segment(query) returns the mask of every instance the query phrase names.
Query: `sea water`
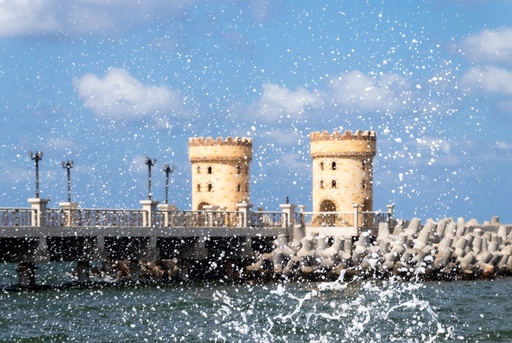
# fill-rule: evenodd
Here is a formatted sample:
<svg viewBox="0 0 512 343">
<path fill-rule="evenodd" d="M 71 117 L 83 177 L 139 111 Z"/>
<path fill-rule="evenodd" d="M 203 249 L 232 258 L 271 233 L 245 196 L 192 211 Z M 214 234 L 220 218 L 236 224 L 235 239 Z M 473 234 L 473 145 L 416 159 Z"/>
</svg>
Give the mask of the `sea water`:
<svg viewBox="0 0 512 343">
<path fill-rule="evenodd" d="M 364 280 L 347 282 L 341 278 L 333 282 L 251 284 L 225 281 L 205 282 L 180 282 L 164 285 L 117 287 L 113 286 L 91 289 L 51 290 L 0 293 L 0 342 L 253 342 L 512 342 L 512 279 L 508 278 L 491 281 L 451 282 L 402 282 L 395 280 Z M 61 282 L 69 278 L 70 264 L 42 264 L 37 273 L 41 282 L 52 283 Z M 15 284 L 14 263 L 1 266 L 0 282 Z"/>
</svg>

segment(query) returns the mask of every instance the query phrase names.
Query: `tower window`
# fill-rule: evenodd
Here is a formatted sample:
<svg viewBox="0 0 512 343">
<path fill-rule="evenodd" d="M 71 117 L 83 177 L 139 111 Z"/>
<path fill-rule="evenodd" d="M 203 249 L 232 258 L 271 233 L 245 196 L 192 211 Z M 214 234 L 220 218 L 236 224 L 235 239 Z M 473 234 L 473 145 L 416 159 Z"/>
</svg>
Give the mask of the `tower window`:
<svg viewBox="0 0 512 343">
<path fill-rule="evenodd" d="M 336 162 L 334 162 L 336 161 L 332 162 L 332 170 L 336 170 Z"/>
<path fill-rule="evenodd" d="M 366 160 L 363 160 L 362 163 L 362 170 L 366 170 Z"/>
<path fill-rule="evenodd" d="M 336 187 L 336 180 L 333 180 L 332 183 L 332 189 L 335 189 Z"/>
<path fill-rule="evenodd" d="M 210 166 L 208 166 L 207 172 L 208 174 L 212 174 L 212 167 Z"/>
<path fill-rule="evenodd" d="M 237 174 L 240 174 L 241 173 L 241 169 L 240 165 L 236 165 Z"/>
<path fill-rule="evenodd" d="M 208 183 L 207 190 L 208 188 L 208 192 L 213 192 L 213 185 L 210 183 Z"/>
<path fill-rule="evenodd" d="M 366 189 L 366 180 L 362 180 L 362 189 Z"/>
<path fill-rule="evenodd" d="M 320 170 L 323 171 L 324 169 L 324 163 L 322 162 L 320 162 Z"/>
<path fill-rule="evenodd" d="M 197 174 L 201 174 L 201 167 L 199 166 L 197 166 Z"/>
<path fill-rule="evenodd" d="M 201 192 L 201 185 L 199 184 L 197 184 L 197 192 Z"/>
<path fill-rule="evenodd" d="M 237 192 L 241 192 L 241 185 L 239 184 L 237 184 Z"/>
<path fill-rule="evenodd" d="M 320 189 L 323 189 L 324 187 L 324 181 L 322 180 L 320 180 Z"/>
</svg>

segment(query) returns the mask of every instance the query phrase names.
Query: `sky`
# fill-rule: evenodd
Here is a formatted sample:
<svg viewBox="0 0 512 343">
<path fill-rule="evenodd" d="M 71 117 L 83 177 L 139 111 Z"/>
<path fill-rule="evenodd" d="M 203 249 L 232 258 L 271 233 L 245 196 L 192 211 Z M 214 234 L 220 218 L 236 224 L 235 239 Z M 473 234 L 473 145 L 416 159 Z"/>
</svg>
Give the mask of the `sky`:
<svg viewBox="0 0 512 343">
<path fill-rule="evenodd" d="M 311 158 L 309 154 L 309 134 L 314 131 L 374 130 L 377 134 L 377 154 L 374 160 L 374 210 L 386 210 L 387 204 L 394 204 L 396 218 L 475 218 L 481 223 L 496 215 L 505 223 L 512 223 L 512 29 L 512 0 L 348 1 L 179 0 L 175 1 L 91 0 L 61 2 L 56 0 L 0 1 L 0 207 L 29 207 L 27 199 L 35 196 L 35 168 L 28 151 L 45 153 L 39 164 L 41 197 L 51 199 L 50 208 L 67 199 L 66 173 L 60 162 L 74 160 L 71 172 L 71 198 L 83 208 L 140 208 L 139 200 L 147 199 L 147 169 L 143 157 L 158 159 L 152 170 L 152 199 L 163 201 L 165 190 L 164 162 L 174 166 L 169 188 L 169 201 L 185 211 L 191 207 L 191 167 L 188 157 L 188 137 L 249 137 L 253 139 L 253 158 L 251 166 L 251 203 L 275 212 L 288 196 L 292 204 L 304 204 L 311 211 Z"/>
</svg>

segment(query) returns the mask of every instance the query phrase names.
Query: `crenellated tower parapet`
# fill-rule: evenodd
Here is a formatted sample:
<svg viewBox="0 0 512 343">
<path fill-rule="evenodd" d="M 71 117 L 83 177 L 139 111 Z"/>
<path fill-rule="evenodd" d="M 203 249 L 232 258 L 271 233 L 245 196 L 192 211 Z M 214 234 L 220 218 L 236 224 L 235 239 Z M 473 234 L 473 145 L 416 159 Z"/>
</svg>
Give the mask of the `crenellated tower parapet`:
<svg viewBox="0 0 512 343">
<path fill-rule="evenodd" d="M 359 205 L 359 211 L 373 211 L 373 158 L 376 153 L 376 133 L 372 131 L 357 131 L 353 133 L 350 131 L 329 133 L 325 131 L 321 132 L 311 132 L 310 137 L 310 150 L 313 168 L 313 190 L 312 195 L 314 212 L 352 212 L 354 203 Z M 332 225 L 340 225 L 340 223 L 332 223 Z M 347 225 L 353 225 L 353 223 L 343 223 Z"/>
<path fill-rule="evenodd" d="M 356 131 L 354 134 L 348 130 L 343 133 L 336 131 L 330 134 L 326 131 L 320 132 L 313 132 L 310 134 L 311 150 L 312 157 L 350 155 L 369 155 L 373 157 L 376 152 L 376 133 L 373 131 Z"/>
<path fill-rule="evenodd" d="M 198 138 L 189 138 L 189 158 L 192 165 L 192 210 L 202 209 L 206 206 L 214 206 L 231 211 L 235 211 L 237 203 L 244 202 L 249 203 L 250 169 L 250 163 L 252 159 L 252 139 L 243 137 L 211 138 L 196 137 Z"/>
</svg>

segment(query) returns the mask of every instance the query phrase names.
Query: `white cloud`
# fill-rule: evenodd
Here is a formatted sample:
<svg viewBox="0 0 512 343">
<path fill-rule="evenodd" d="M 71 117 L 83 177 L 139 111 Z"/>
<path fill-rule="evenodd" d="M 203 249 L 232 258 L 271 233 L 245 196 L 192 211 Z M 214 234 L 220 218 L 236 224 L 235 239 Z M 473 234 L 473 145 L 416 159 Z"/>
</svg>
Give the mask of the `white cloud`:
<svg viewBox="0 0 512 343">
<path fill-rule="evenodd" d="M 58 33 L 77 33 L 104 32 L 131 26 L 150 20 L 156 16 L 160 18 L 173 15 L 178 10 L 198 1 L 198 0 L 167 1 L 163 0 L 148 1 L 128 0 L 114 0 L 110 1 L 88 0 L 61 1 L 57 0 L 18 0 L 14 1 L 0 0 L 0 36 Z"/>
<path fill-rule="evenodd" d="M 300 87 L 297 91 L 292 91 L 285 87 L 281 87 L 274 84 L 267 83 L 263 85 L 263 93 L 261 97 L 252 107 L 253 114 L 259 118 L 270 120 L 278 120 L 283 117 L 296 118 L 301 116 L 308 106 L 314 106 L 320 102 L 319 95 Z"/>
<path fill-rule="evenodd" d="M 468 37 L 462 41 L 462 49 L 469 60 L 490 63 L 499 63 L 501 62 L 510 63 L 512 56 L 512 28 L 503 28 L 498 30 L 493 30 L 485 29 L 474 35 Z"/>
<path fill-rule="evenodd" d="M 504 69 L 492 66 L 486 67 L 476 67 L 471 69 L 462 77 L 461 82 L 462 85 L 465 90 L 471 92 L 483 91 L 489 93 L 494 93 L 508 95 L 512 95 L 512 73 Z"/>
<path fill-rule="evenodd" d="M 339 104 L 349 110 L 376 111 L 393 111 L 402 108 L 405 100 L 409 97 L 411 91 L 411 87 L 410 83 L 407 79 L 395 74 L 384 74 L 377 78 L 372 78 L 367 76 L 356 70 L 341 75 L 330 80 L 330 91 L 329 97 L 335 104 Z"/>
<path fill-rule="evenodd" d="M 39 32 L 52 32 L 57 30 L 59 26 L 57 19 L 51 11 L 48 0 L 36 0 L 32 1 L 26 0 L 12 1 L 0 0 L 0 36 L 14 35 L 26 33 Z"/>
<path fill-rule="evenodd" d="M 496 142 L 496 147 L 501 150 L 512 150 L 512 144 L 508 142 L 502 141 L 498 141 L 500 142 Z"/>
<path fill-rule="evenodd" d="M 144 85 L 125 70 L 121 68 L 111 68 L 105 76 L 101 78 L 93 74 L 87 74 L 73 81 L 75 89 L 84 102 L 86 107 L 91 108 L 96 115 L 107 118 L 116 119 L 137 119 L 150 116 L 164 112 L 170 112 L 181 104 L 180 96 L 177 92 L 173 92 L 165 86 L 160 86 Z"/>
</svg>

